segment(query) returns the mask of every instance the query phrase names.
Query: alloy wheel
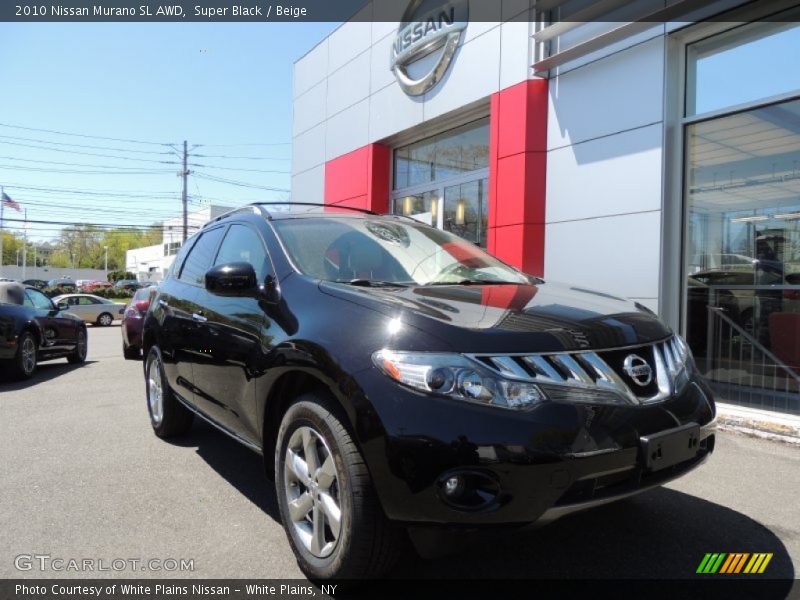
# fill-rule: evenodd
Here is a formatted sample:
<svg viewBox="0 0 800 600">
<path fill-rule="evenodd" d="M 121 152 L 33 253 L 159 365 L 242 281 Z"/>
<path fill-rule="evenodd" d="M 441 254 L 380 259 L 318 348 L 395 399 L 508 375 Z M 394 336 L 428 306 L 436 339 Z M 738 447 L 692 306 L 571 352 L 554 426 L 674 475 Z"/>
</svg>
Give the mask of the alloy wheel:
<svg viewBox="0 0 800 600">
<path fill-rule="evenodd" d="M 22 368 L 25 374 L 28 375 L 32 373 L 36 364 L 36 346 L 32 337 L 28 336 L 22 341 L 21 354 L 21 359 Z"/>
<path fill-rule="evenodd" d="M 160 359 L 155 355 L 151 360 L 148 369 L 148 402 L 152 421 L 155 425 L 159 425 L 163 419 L 164 395 L 162 384 Z"/>
<path fill-rule="evenodd" d="M 286 449 L 284 475 L 284 485 L 288 510 L 296 535 L 307 551 L 318 558 L 325 558 L 334 551 L 341 532 L 341 515 L 339 488 L 339 477 L 333 456 L 326 442 L 320 433 L 308 426 L 302 426 L 293 432 Z"/>
</svg>

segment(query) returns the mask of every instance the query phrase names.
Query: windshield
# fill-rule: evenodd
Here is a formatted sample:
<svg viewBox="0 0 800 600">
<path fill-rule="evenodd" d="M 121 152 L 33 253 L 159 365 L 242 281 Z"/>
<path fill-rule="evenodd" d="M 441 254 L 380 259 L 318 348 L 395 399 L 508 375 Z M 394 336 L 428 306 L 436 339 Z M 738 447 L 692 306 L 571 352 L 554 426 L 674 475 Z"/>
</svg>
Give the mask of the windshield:
<svg viewBox="0 0 800 600">
<path fill-rule="evenodd" d="M 356 283 L 361 282 L 406 285 L 437 285 L 479 283 L 504 284 L 519 284 L 530 283 L 528 277 L 506 265 L 471 243 L 447 232 L 420 224 L 380 219 L 338 217 L 334 218 L 321 218 L 280 219 L 272 222 L 293 262 L 302 273 L 318 279 Z"/>
</svg>

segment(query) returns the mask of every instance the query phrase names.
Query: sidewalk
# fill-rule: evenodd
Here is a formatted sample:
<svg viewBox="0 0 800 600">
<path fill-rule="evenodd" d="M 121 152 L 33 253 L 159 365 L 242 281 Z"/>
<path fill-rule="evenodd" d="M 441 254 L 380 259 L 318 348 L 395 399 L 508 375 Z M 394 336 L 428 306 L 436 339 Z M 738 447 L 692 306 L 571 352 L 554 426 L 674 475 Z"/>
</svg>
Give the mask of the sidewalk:
<svg viewBox="0 0 800 600">
<path fill-rule="evenodd" d="M 744 407 L 723 403 L 717 403 L 717 420 L 719 429 L 738 432 L 754 436 L 786 443 L 800 445 L 800 416 L 789 415 L 775 412 Z"/>
</svg>

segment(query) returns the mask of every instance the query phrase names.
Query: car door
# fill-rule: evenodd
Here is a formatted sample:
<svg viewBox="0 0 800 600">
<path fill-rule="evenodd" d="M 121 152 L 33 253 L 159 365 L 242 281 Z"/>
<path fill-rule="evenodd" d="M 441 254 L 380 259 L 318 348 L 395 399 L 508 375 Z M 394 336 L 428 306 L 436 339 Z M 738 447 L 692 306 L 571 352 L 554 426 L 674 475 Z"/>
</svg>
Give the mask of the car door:
<svg viewBox="0 0 800 600">
<path fill-rule="evenodd" d="M 196 378 L 197 364 L 204 361 L 207 349 L 200 330 L 202 310 L 197 306 L 197 298 L 203 287 L 205 273 L 209 268 L 224 233 L 224 225 L 201 231 L 184 257 L 179 255 L 175 262 L 180 261 L 173 272 L 174 276 L 160 288 L 155 309 L 160 317 L 162 334 L 161 346 L 167 377 L 173 389 L 205 413 L 210 414 L 209 403 L 198 390 Z"/>
<path fill-rule="evenodd" d="M 196 363 L 196 383 L 214 416 L 222 425 L 249 441 L 253 442 L 258 439 L 255 381 L 264 362 L 263 355 L 270 350 L 271 342 L 269 333 L 271 322 L 264 310 L 261 298 L 220 296 L 203 289 L 199 293 L 197 303 L 201 311 L 200 338 L 207 350 Z M 274 274 L 262 236 L 252 225 L 234 222 L 228 229 L 211 266 L 240 262 L 252 264 L 259 282 L 263 282 L 268 274 Z"/>
<path fill-rule="evenodd" d="M 42 344 L 42 350 L 43 354 L 59 352 L 70 349 L 75 345 L 79 323 L 75 320 L 66 316 L 54 306 L 51 300 L 41 292 L 32 288 L 26 288 L 24 304 L 35 309 L 36 320 L 39 324 L 44 335 L 44 340 Z"/>
</svg>

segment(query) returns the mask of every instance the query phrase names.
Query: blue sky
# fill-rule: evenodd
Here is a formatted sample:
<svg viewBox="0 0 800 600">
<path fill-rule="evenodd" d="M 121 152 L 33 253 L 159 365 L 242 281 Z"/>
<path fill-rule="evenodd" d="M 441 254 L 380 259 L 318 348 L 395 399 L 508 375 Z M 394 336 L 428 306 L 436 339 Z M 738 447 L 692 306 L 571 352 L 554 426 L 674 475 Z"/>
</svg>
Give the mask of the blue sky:
<svg viewBox="0 0 800 600">
<path fill-rule="evenodd" d="M 0 185 L 27 210 L 29 219 L 145 224 L 180 214 L 180 181 L 177 164 L 160 164 L 178 159 L 169 146 L 68 136 L 4 126 L 9 125 L 123 139 L 180 144 L 185 138 L 198 155 L 196 172 L 268 187 L 290 188 L 292 63 L 336 27 L 336 23 L 248 24 L 241 23 L 87 24 L 2 24 L 0 33 Z M 284 194 L 190 177 L 189 191 L 195 203 L 205 201 L 234 205 L 253 200 L 283 198 Z M 72 190 L 110 190 L 130 197 L 26 189 L 32 187 Z M 30 226 L 29 235 L 44 240 L 58 234 L 53 226 Z M 95 173 L 59 173 L 54 170 L 102 171 Z M 216 169 L 211 166 L 274 172 L 257 172 Z M 5 217 L 20 216 L 7 209 Z M 164 172 L 129 174 L 141 170 Z M 82 144 L 101 148 L 89 148 L 66 144 Z"/>
</svg>

